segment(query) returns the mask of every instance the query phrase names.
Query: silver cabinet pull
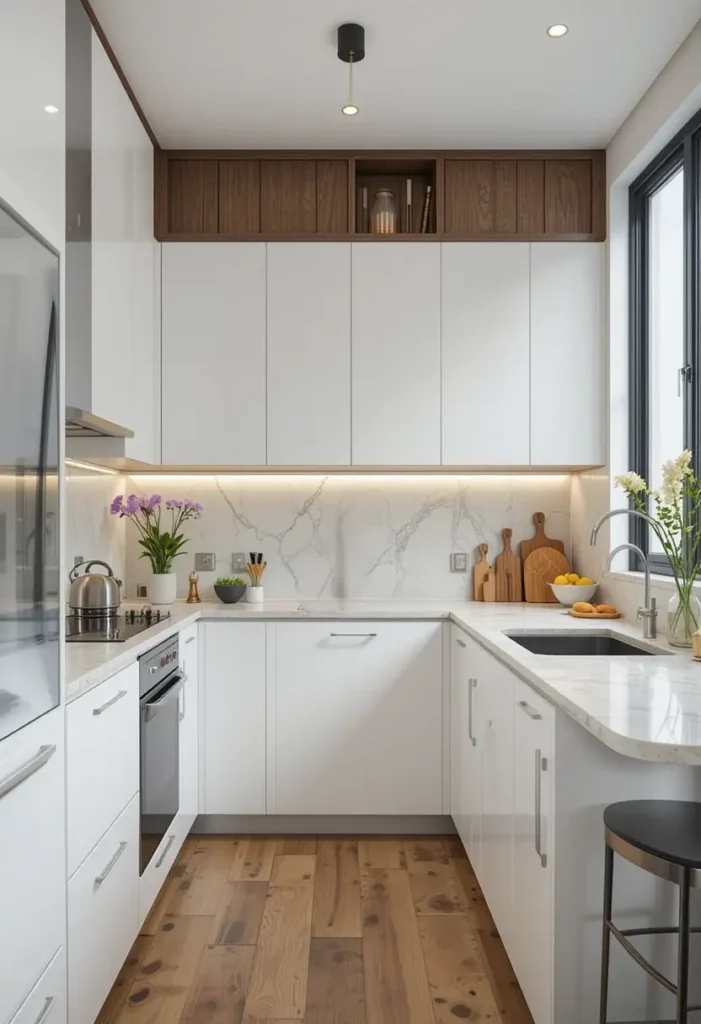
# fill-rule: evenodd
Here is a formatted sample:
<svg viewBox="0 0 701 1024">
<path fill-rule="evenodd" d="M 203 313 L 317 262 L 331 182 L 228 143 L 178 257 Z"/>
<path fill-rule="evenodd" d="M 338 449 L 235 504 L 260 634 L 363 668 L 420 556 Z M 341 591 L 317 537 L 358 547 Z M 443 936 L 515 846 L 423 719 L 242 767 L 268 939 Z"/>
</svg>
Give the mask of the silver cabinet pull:
<svg viewBox="0 0 701 1024">
<path fill-rule="evenodd" d="M 99 707 L 93 709 L 92 716 L 99 716 L 110 707 L 126 696 L 128 691 L 120 689 L 114 697 Z"/>
<path fill-rule="evenodd" d="M 141 706 L 145 716 L 145 720 L 148 724 L 162 710 L 163 706 L 167 704 L 175 697 L 179 699 L 179 695 L 187 680 L 186 674 L 181 670 L 178 674 L 175 681 L 157 701 L 146 703 Z"/>
<path fill-rule="evenodd" d="M 333 632 L 328 635 L 331 637 L 339 638 L 350 637 L 369 638 L 373 638 L 377 636 L 377 632 L 355 633 L 337 633 Z"/>
<path fill-rule="evenodd" d="M 104 869 L 94 880 L 94 884 L 98 886 L 102 885 L 114 867 L 121 857 L 128 845 L 128 841 L 121 841 L 117 850 Z"/>
<path fill-rule="evenodd" d="M 473 712 L 474 714 L 473 697 L 474 691 L 477 685 L 477 678 L 470 678 L 468 681 L 469 690 L 468 703 L 468 735 L 473 747 L 476 746 L 476 739 L 473 733 Z"/>
<path fill-rule="evenodd" d="M 536 720 L 542 720 L 542 715 L 535 709 L 525 701 L 519 701 L 518 705 L 531 719 Z"/>
<path fill-rule="evenodd" d="M 547 865 L 547 856 L 542 850 L 542 794 L 541 790 L 542 778 L 542 772 L 547 770 L 547 759 L 541 757 L 541 749 L 535 749 L 535 849 L 544 869 Z"/>
<path fill-rule="evenodd" d="M 55 996 L 50 996 L 45 999 L 44 1004 L 34 1024 L 42 1024 L 48 1017 L 55 1003 Z"/>
<path fill-rule="evenodd" d="M 194 636 L 190 636 L 185 642 L 186 645 L 192 643 L 196 638 L 195 634 Z"/>
<path fill-rule="evenodd" d="M 181 723 L 184 719 L 186 714 L 186 690 L 184 686 L 180 691 L 180 695 L 181 701 L 179 719 Z"/>
<path fill-rule="evenodd" d="M 466 648 L 466 646 L 465 642 L 458 638 L 456 638 L 456 642 L 460 647 L 465 648 Z"/>
<path fill-rule="evenodd" d="M 18 786 L 29 778 L 48 762 L 56 751 L 56 745 L 42 745 L 37 753 L 31 759 L 0 781 L 0 800 Z"/>
<path fill-rule="evenodd" d="M 160 867 L 166 858 L 168 853 L 176 838 L 176 834 L 171 834 L 168 839 L 167 844 L 163 852 L 156 862 L 155 866 L 156 868 Z"/>
</svg>

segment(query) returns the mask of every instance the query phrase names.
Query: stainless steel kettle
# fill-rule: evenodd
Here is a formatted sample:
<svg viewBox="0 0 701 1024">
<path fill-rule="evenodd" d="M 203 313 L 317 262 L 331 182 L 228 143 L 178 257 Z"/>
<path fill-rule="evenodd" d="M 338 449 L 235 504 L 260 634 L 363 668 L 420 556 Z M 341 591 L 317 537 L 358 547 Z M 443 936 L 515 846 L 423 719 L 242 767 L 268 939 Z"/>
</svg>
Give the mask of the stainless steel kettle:
<svg viewBox="0 0 701 1024">
<path fill-rule="evenodd" d="M 104 616 L 116 613 L 121 600 L 120 589 L 123 582 L 115 577 L 110 566 L 105 562 L 98 560 L 92 560 L 75 565 L 69 575 L 70 586 L 68 600 L 71 613 L 84 616 Z M 96 565 L 102 566 L 107 570 L 107 574 L 91 573 L 90 569 Z M 87 567 L 81 575 L 78 571 L 83 566 Z"/>
</svg>

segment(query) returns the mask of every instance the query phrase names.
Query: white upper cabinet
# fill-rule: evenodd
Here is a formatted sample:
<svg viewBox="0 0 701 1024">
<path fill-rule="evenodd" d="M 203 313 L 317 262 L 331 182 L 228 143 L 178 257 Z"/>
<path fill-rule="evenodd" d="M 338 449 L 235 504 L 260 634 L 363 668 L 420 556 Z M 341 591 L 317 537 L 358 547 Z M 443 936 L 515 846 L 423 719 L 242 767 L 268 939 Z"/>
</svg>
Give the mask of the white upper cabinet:
<svg viewBox="0 0 701 1024">
<path fill-rule="evenodd" d="M 350 465 L 351 267 L 351 243 L 311 243 L 272 243 L 267 246 L 267 459 L 268 465 Z"/>
<path fill-rule="evenodd" d="M 153 239 L 153 147 L 97 36 L 93 32 L 92 39 L 92 412 L 134 430 L 135 437 L 126 441 L 126 455 L 145 462 L 158 462 L 158 444 L 160 378 L 159 365 L 158 243 Z"/>
<path fill-rule="evenodd" d="M 265 243 L 174 243 L 162 245 L 162 458 L 164 463 L 187 465 L 262 466 L 266 461 L 266 259 Z"/>
<path fill-rule="evenodd" d="M 64 250 L 65 233 L 65 17 L 64 0 L 13 0 L 0 6 L 0 115 L 0 196 L 58 249 Z M 58 113 L 48 114 L 44 108 L 50 105 L 56 106 Z"/>
<path fill-rule="evenodd" d="M 440 243 L 353 243 L 352 248 L 352 461 L 354 465 L 439 465 L 441 459 L 440 387 L 441 340 L 440 313 Z"/>
<path fill-rule="evenodd" d="M 531 463 L 537 466 L 556 465 L 599 465 L 604 463 L 604 392 L 602 311 L 601 306 L 603 245 L 587 243 L 533 243 L 531 249 Z"/>
<path fill-rule="evenodd" d="M 530 398 L 529 393 L 529 310 L 530 246 L 526 243 L 447 243 L 442 245 L 441 302 L 442 343 L 442 465 L 492 466 L 527 465 L 529 461 Z"/>
</svg>

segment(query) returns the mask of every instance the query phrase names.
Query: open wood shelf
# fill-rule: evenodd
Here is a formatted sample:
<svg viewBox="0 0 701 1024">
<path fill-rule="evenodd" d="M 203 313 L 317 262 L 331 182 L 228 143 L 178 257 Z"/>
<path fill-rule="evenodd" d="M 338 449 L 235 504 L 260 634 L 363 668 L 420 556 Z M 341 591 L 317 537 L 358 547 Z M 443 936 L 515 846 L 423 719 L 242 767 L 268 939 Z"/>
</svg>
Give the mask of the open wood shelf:
<svg viewBox="0 0 701 1024">
<path fill-rule="evenodd" d="M 157 151 L 155 181 L 155 237 L 161 241 L 479 241 L 602 241 L 605 237 L 605 155 L 603 151 L 452 151 L 440 152 L 366 151 L 355 153 L 340 151 L 259 152 L 237 151 Z M 377 235 L 362 229 L 361 204 L 362 190 L 367 188 L 368 212 L 378 190 L 389 189 L 395 196 L 399 230 L 394 235 Z M 426 186 L 433 188 L 427 233 L 420 232 Z M 412 180 L 412 218 L 407 223 L 407 179 Z"/>
</svg>

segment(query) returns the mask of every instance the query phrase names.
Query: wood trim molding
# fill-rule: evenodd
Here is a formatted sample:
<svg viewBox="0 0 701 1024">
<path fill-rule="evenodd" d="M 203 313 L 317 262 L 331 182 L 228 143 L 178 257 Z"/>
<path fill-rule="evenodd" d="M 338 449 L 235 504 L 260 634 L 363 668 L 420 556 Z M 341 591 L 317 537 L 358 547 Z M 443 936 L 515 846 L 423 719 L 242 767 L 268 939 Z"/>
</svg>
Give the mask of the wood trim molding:
<svg viewBox="0 0 701 1024">
<path fill-rule="evenodd" d="M 81 0 L 83 6 L 98 37 L 125 91 L 155 150 L 159 151 L 161 147 L 128 80 L 110 43 L 106 36 L 89 0 Z"/>
</svg>

